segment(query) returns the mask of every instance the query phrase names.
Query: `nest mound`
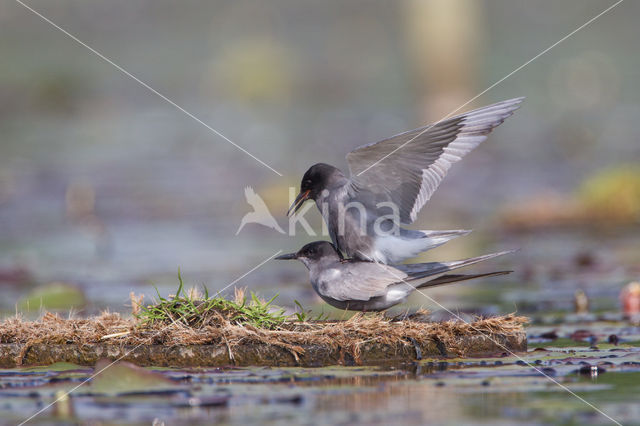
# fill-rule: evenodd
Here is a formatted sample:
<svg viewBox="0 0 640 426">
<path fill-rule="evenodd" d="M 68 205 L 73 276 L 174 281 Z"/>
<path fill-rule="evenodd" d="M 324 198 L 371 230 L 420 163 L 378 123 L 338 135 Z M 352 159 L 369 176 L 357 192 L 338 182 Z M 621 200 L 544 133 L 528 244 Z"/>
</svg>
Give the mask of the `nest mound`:
<svg viewBox="0 0 640 426">
<path fill-rule="evenodd" d="M 181 321 L 142 321 L 137 318 L 123 318 L 118 314 L 108 313 L 85 319 L 66 319 L 48 312 L 37 321 L 27 321 L 17 316 L 0 322 L 0 343 L 5 349 L 0 355 L 0 364 L 7 366 L 41 362 L 47 356 L 30 354 L 31 349 L 36 352 L 53 348 L 74 347 L 75 355 L 55 360 L 83 363 L 91 361 L 90 349 L 109 347 L 113 358 L 117 352 L 127 359 L 135 358 L 133 351 L 151 347 L 167 352 L 177 347 L 189 348 L 192 354 L 194 347 L 205 348 L 192 362 L 197 365 L 212 365 L 223 363 L 241 365 L 319 365 L 380 362 L 386 359 L 420 359 L 422 355 L 449 356 L 469 356 L 522 350 L 526 349 L 526 336 L 522 326 L 529 321 L 526 317 L 511 315 L 483 318 L 467 323 L 461 321 L 425 322 L 414 318 L 390 319 L 381 314 L 357 314 L 347 321 L 303 321 L 285 320 L 266 328 L 238 320 L 235 314 L 210 310 L 205 320 L 193 324 Z M 189 361 L 153 359 L 142 363 L 173 365 Z M 94 356 L 99 358 L 102 349 Z"/>
</svg>

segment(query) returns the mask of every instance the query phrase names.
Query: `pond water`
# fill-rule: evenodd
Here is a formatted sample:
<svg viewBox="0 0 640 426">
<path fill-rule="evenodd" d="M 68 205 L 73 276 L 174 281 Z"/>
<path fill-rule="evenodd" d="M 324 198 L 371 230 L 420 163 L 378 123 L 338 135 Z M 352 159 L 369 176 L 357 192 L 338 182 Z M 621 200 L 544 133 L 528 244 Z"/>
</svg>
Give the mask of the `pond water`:
<svg viewBox="0 0 640 426">
<path fill-rule="evenodd" d="M 632 425 L 640 416 L 640 326 L 622 316 L 619 298 L 622 287 L 639 276 L 636 230 L 619 230 L 601 234 L 559 230 L 520 234 L 500 233 L 492 240 L 476 236 L 454 250 L 464 253 L 522 246 L 522 250 L 500 264 L 517 270 L 511 277 L 485 280 L 429 291 L 429 296 L 465 319 L 476 313 L 489 314 L 516 312 L 533 318 L 528 329 L 529 351 L 518 355 L 499 353 L 488 359 L 426 359 L 407 364 L 370 367 L 286 368 L 237 368 L 230 366 L 208 369 L 140 369 L 125 364 L 108 369 L 87 381 L 97 369 L 64 364 L 0 371 L 0 417 L 7 423 L 18 423 L 43 410 L 29 422 L 45 424 L 87 423 L 176 424 L 206 423 L 227 424 L 323 423 L 354 424 L 423 424 L 427 422 L 439 424 L 610 424 L 614 421 Z M 301 265 L 269 262 L 261 273 L 246 278 L 249 287 L 267 295 L 279 292 L 279 303 L 286 308 L 294 298 L 302 301 L 304 306 L 340 319 L 348 315 L 330 309 L 315 299 Z M 122 301 L 131 290 L 149 294 L 156 292 L 149 280 L 123 280 L 121 286 L 111 285 L 111 292 L 104 292 L 103 282 L 87 280 L 80 286 L 90 303 L 84 313 L 106 308 L 128 312 Z M 397 311 L 431 308 L 435 318 L 447 318 L 452 315 L 426 299 L 415 296 Z M 574 313 L 577 288 L 588 296 L 588 312 Z M 158 289 L 165 295 L 175 288 L 175 278 L 162 274 L 167 283 Z M 27 290 L 4 284 L 20 295 Z M 68 396 L 48 405 L 82 383 Z"/>
<path fill-rule="evenodd" d="M 205 284 L 212 293 L 235 282 L 267 299 L 278 293 L 275 303 L 293 314 L 296 300 L 315 313 L 343 320 L 349 314 L 331 309 L 316 296 L 300 263 L 263 262 L 279 250 L 290 252 L 322 236 L 286 236 L 252 223 L 238 233 L 241 218 L 251 210 L 243 191 L 250 186 L 263 198 L 279 224 L 285 229 L 289 190 L 310 165 L 322 160 L 346 170 L 345 152 L 437 119 L 491 84 L 492 90 L 465 109 L 526 94 L 525 106 L 449 174 L 414 225 L 416 229 L 474 228 L 473 233 L 427 253 L 420 261 L 453 260 L 516 247 L 521 250 L 473 270 L 514 269 L 514 274 L 428 290 L 429 299 L 416 294 L 393 314 L 425 307 L 438 319 L 512 313 L 532 317 L 527 354 L 463 360 L 422 360 L 411 365 L 310 369 L 222 368 L 205 370 L 142 370 L 125 366 L 110 368 L 47 409 L 47 405 L 92 376 L 94 368 L 60 365 L 0 371 L 0 423 L 16 424 L 43 409 L 32 423 L 302 423 L 383 424 L 397 423 L 576 424 L 613 422 L 635 423 L 640 417 L 639 327 L 621 316 L 620 291 L 640 276 L 639 228 L 625 228 L 589 226 L 507 233 L 500 218 L 503 208 L 549 194 L 562 200 L 560 216 L 575 205 L 583 181 L 603 168 L 640 162 L 637 128 L 640 55 L 628 55 L 638 29 L 632 2 L 625 3 L 502 84 L 492 84 L 601 10 L 600 2 L 576 0 L 544 8 L 532 2 L 495 1 L 471 8 L 464 2 L 436 3 L 437 14 L 415 2 L 369 2 L 347 6 L 339 0 L 261 2 L 196 2 L 192 5 L 162 0 L 116 4 L 88 0 L 81 2 L 43 2 L 35 8 L 282 173 L 277 175 L 99 59 L 18 4 L 0 4 L 0 55 L 4 60 L 0 80 L 0 318 L 20 312 L 37 319 L 52 283 L 62 290 L 56 297 L 60 313 L 87 316 L 106 310 L 131 314 L 130 292 L 152 301 L 157 291 L 164 296 L 175 292 L 179 267 L 188 286 Z M 420 43 L 420 55 L 412 54 L 417 22 L 448 33 L 455 50 L 438 43 Z M 314 210 L 310 223 L 319 231 L 320 217 Z M 614 204 L 627 204 L 613 186 Z M 543 374 L 575 392 L 585 403 Z"/>
<path fill-rule="evenodd" d="M 237 424 L 269 424 L 290 422 L 296 424 L 422 424 L 426 423 L 447 424 L 611 424 L 613 419 L 623 424 L 633 424 L 640 417 L 640 328 L 616 321 L 566 323 L 557 327 L 533 326 L 529 329 L 532 343 L 528 352 L 516 355 L 500 354 L 490 358 L 464 359 L 427 359 L 408 364 L 371 367 L 283 368 L 245 368 L 225 367 L 205 369 L 145 369 L 125 364 L 110 367 L 71 394 L 48 407 L 52 402 L 88 379 L 97 370 L 63 363 L 49 366 L 6 370 L 0 370 L 0 415 L 6 423 L 18 423 L 40 410 L 45 410 L 30 421 L 35 424 L 98 423 L 124 422 L 132 424 L 189 424 L 196 423 Z M 567 337 L 584 328 L 606 341 L 595 345 Z M 554 329 L 559 338 L 552 340 L 535 337 Z M 618 339 L 617 345 L 606 343 L 607 336 L 615 332 Z M 100 371 L 108 364 L 95 367 Z"/>
</svg>

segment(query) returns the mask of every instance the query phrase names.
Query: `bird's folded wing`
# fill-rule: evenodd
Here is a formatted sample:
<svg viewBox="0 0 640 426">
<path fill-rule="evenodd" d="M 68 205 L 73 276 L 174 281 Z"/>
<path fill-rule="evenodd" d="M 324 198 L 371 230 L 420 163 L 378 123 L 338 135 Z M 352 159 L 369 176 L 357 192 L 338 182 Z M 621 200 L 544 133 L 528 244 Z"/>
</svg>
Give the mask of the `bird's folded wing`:
<svg viewBox="0 0 640 426">
<path fill-rule="evenodd" d="M 431 197 L 452 165 L 486 139 L 491 130 L 500 124 L 516 110 L 524 98 L 516 98 L 488 106 L 423 127 L 400 134 L 373 144 L 361 146 L 347 155 L 351 176 L 349 191 L 355 196 L 373 203 L 392 202 L 398 207 L 402 223 L 412 223 L 416 218 L 418 212 Z"/>
<path fill-rule="evenodd" d="M 517 250 L 508 250 L 460 260 L 445 262 L 436 262 L 394 265 L 394 267 L 407 274 L 407 279 L 408 281 L 441 274 L 488 260 L 508 254 L 514 253 Z"/>
<path fill-rule="evenodd" d="M 482 278 L 498 276 L 505 275 L 512 273 L 514 271 L 505 270 L 501 271 L 495 271 L 486 273 L 472 274 L 451 274 L 443 275 L 439 277 L 421 284 L 416 288 L 422 288 L 431 287 L 449 284 L 478 278 Z"/>
<path fill-rule="evenodd" d="M 349 269 L 341 273 L 341 279 L 332 285 L 328 285 L 322 290 L 323 295 L 339 301 L 359 300 L 364 301 L 386 294 L 388 286 L 401 281 L 407 277 L 407 274 L 390 266 L 382 264 L 370 262 L 359 262 L 351 264 Z"/>
</svg>

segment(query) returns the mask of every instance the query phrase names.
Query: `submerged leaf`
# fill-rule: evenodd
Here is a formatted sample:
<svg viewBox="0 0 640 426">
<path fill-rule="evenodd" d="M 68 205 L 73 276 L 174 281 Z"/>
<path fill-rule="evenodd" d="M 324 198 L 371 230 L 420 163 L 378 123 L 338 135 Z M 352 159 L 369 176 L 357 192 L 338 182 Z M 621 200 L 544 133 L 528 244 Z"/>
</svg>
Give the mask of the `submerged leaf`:
<svg viewBox="0 0 640 426">
<path fill-rule="evenodd" d="M 120 362 L 112 363 L 112 361 L 105 359 L 97 361 L 94 371 L 94 376 L 91 381 L 91 389 L 93 393 L 114 394 L 150 392 L 169 389 L 175 386 L 174 382 L 166 378 L 162 375 L 137 366 L 128 362 Z"/>
</svg>

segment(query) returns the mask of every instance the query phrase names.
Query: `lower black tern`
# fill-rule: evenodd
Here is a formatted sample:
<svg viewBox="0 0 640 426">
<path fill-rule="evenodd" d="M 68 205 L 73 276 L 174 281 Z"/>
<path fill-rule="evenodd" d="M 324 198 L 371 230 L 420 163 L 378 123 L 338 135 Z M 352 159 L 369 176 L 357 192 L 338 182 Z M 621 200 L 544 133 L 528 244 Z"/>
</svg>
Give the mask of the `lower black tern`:
<svg viewBox="0 0 640 426">
<path fill-rule="evenodd" d="M 311 284 L 316 292 L 325 301 L 336 308 L 357 311 L 382 311 L 405 301 L 410 294 L 417 289 L 441 285 L 476 278 L 508 274 L 512 271 L 500 271 L 469 275 L 447 274 L 451 271 L 512 252 L 505 251 L 457 261 L 422 263 L 392 266 L 373 262 L 343 259 L 340 254 L 332 244 L 326 241 L 315 241 L 304 246 L 297 252 L 279 256 L 275 259 L 296 259 L 301 261 L 309 270 Z"/>
<path fill-rule="evenodd" d="M 288 211 L 288 216 L 297 212 L 306 200 L 314 200 L 328 227 L 331 239 L 337 248 L 349 257 L 364 260 L 372 260 L 383 263 L 399 263 L 458 236 L 468 234 L 467 230 L 441 231 L 419 231 L 400 228 L 400 224 L 410 224 L 416 220 L 417 214 L 434 193 L 451 166 L 485 140 L 490 132 L 513 114 L 524 98 L 515 98 L 478 109 L 424 127 L 409 131 L 375 143 L 362 146 L 349 153 L 346 158 L 350 168 L 350 177 L 345 176 L 342 171 L 328 164 L 318 163 L 309 168 L 302 178 L 300 192 Z"/>
</svg>

